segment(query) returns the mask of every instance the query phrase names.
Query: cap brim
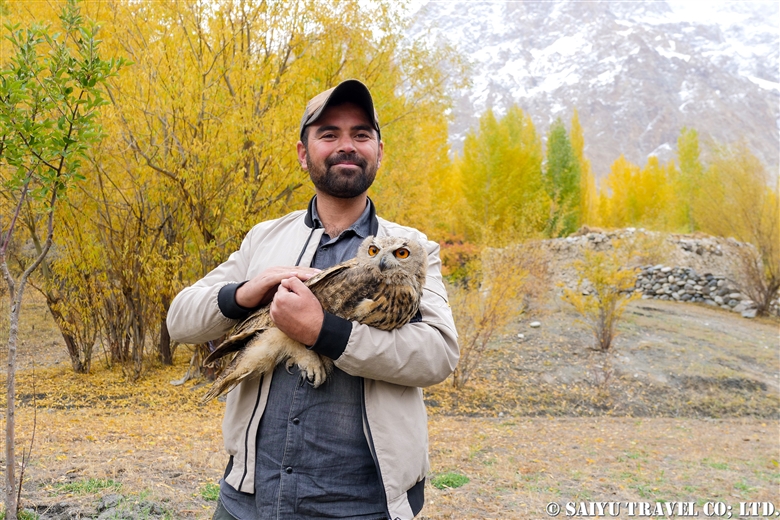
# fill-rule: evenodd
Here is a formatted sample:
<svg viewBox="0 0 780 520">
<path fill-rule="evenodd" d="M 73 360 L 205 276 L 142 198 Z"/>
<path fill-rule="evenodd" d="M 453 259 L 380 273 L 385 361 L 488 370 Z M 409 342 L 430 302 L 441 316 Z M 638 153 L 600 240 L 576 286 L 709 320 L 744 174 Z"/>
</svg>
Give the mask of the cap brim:
<svg viewBox="0 0 780 520">
<path fill-rule="evenodd" d="M 300 134 L 302 139 L 305 128 L 309 125 L 317 121 L 325 109 L 331 106 L 347 102 L 356 104 L 363 108 L 370 119 L 374 128 L 379 132 L 379 124 L 377 115 L 369 89 L 359 80 L 350 79 L 342 82 L 337 86 L 322 100 L 317 99 L 318 95 L 310 101 L 309 105 L 316 101 L 317 105 L 311 113 L 308 113 L 309 106 L 307 104 L 307 111 L 301 123 Z"/>
</svg>

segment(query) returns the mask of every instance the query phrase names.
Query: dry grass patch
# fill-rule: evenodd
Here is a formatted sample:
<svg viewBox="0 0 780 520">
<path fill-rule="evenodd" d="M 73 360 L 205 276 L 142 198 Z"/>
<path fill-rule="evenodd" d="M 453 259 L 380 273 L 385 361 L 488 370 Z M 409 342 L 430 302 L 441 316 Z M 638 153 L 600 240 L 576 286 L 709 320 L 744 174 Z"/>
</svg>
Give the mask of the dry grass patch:
<svg viewBox="0 0 780 520">
<path fill-rule="evenodd" d="M 423 517 L 434 519 L 543 518 L 545 504 L 554 501 L 691 501 L 699 503 L 710 500 L 719 500 L 736 505 L 740 501 L 770 501 L 777 503 L 780 498 L 780 446 L 778 442 L 778 422 L 750 418 L 729 420 L 600 418 L 534 418 L 520 417 L 508 419 L 437 417 L 431 419 L 432 474 L 456 471 L 468 477 L 470 482 L 456 489 L 439 490 L 429 486 Z"/>
<path fill-rule="evenodd" d="M 39 505 L 65 501 L 89 518 L 100 498 L 110 493 L 120 493 L 131 501 L 145 500 L 157 502 L 172 511 L 167 517 L 207 517 L 213 506 L 207 485 L 218 481 L 227 460 L 222 448 L 220 424 L 224 405 L 217 401 L 201 406 L 199 400 L 205 388 L 192 383 L 177 388 L 168 382 L 182 375 L 183 366 L 151 368 L 144 379 L 134 384 L 127 382 L 120 370 L 95 369 L 91 375 L 76 375 L 66 365 L 55 367 L 22 373 L 18 385 L 22 406 L 17 410 L 18 450 L 28 446 L 34 423 L 36 430 L 32 461 L 26 471 L 22 505 Z"/>
</svg>

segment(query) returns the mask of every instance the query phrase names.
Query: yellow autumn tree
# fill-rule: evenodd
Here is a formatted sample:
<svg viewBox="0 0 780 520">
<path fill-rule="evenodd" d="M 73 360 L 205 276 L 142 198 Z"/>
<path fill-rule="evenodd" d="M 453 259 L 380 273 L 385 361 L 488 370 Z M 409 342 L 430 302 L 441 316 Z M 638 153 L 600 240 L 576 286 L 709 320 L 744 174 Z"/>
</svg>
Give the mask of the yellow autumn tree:
<svg viewBox="0 0 780 520">
<path fill-rule="evenodd" d="M 582 223 L 595 223 L 597 219 L 597 215 L 598 193 L 594 175 L 591 169 L 590 161 L 585 157 L 584 152 L 585 141 L 577 110 L 575 108 L 571 122 L 570 140 L 580 167 L 580 218 Z"/>
<path fill-rule="evenodd" d="M 601 224 L 610 227 L 623 227 L 629 224 L 636 214 L 637 205 L 636 194 L 633 189 L 633 184 L 639 175 L 640 169 L 621 155 L 611 166 L 609 175 L 604 182 L 605 188 L 602 192 L 600 204 L 601 208 Z"/>
<path fill-rule="evenodd" d="M 683 127 L 680 132 L 677 143 L 677 156 L 679 166 L 677 170 L 673 189 L 677 196 L 675 220 L 679 226 L 689 232 L 694 232 L 697 228 L 694 216 L 695 209 L 702 186 L 704 168 L 700 160 L 700 153 L 698 133 L 695 129 Z"/>
<path fill-rule="evenodd" d="M 657 229 L 667 229 L 674 222 L 675 202 L 673 194 L 675 169 L 673 163 L 660 164 L 656 156 L 650 156 L 645 167 L 641 168 L 633 164 L 621 156 L 613 164 L 609 175 L 605 181 L 606 190 L 600 194 L 600 224 L 612 227 L 641 226 Z"/>
<path fill-rule="evenodd" d="M 616 328 L 628 303 L 639 297 L 638 293 L 632 292 L 636 278 L 635 271 L 629 267 L 631 260 L 631 249 L 614 240 L 612 250 L 599 251 L 588 249 L 583 250 L 584 258 L 572 264 L 578 276 L 578 284 L 576 288 L 564 288 L 562 298 L 582 317 L 584 322 L 594 334 L 595 343 L 592 349 L 603 353 L 609 350 L 616 335 Z"/>
<path fill-rule="evenodd" d="M 114 361 L 133 361 L 133 376 L 139 376 L 144 349 L 154 344 L 163 361 L 170 362 L 172 349 L 163 323 L 171 296 L 224 260 L 254 223 L 303 207 L 312 193 L 306 175 L 297 164 L 295 149 L 302 106 L 315 94 L 349 77 L 359 78 L 372 88 L 388 156 L 372 191 L 382 215 L 426 229 L 436 224 L 439 185 L 435 181 L 448 176 L 445 78 L 441 64 L 447 61 L 449 70 L 459 70 L 454 54 L 448 49 L 430 49 L 403 39 L 404 13 L 388 1 L 360 4 L 302 0 L 293 1 L 129 2 L 117 0 L 83 5 L 91 16 L 101 22 L 105 48 L 123 52 L 133 63 L 127 75 L 110 84 L 111 108 L 101 120 L 108 137 L 91 152 L 89 183 L 71 195 L 71 207 L 65 215 L 73 232 L 62 238 L 61 254 L 53 264 L 46 291 L 60 315 L 63 332 L 84 323 L 97 323 L 97 336 Z M 49 5 L 10 1 L 9 10 L 20 19 L 46 18 Z M 94 298 L 84 299 L 78 294 L 92 283 Z"/>
<path fill-rule="evenodd" d="M 457 164 L 464 198 L 467 205 L 467 213 L 462 216 L 469 241 L 482 244 L 501 245 L 518 241 L 523 238 L 541 233 L 546 220 L 550 200 L 543 187 L 541 174 L 542 154 L 541 141 L 529 116 L 513 105 L 504 117 L 498 119 L 490 109 L 480 119 L 479 128 L 468 133 L 464 143 L 463 155 Z"/>
<path fill-rule="evenodd" d="M 756 302 L 759 313 L 766 313 L 772 300 L 777 297 L 780 289 L 780 198 L 771 184 L 769 175 L 761 161 L 752 153 L 746 143 L 739 142 L 734 144 L 716 147 L 708 168 L 703 174 L 702 185 L 693 207 L 694 221 L 702 231 L 719 236 L 730 237 L 753 245 L 755 249 L 743 248 L 741 253 L 742 289 Z"/>
</svg>

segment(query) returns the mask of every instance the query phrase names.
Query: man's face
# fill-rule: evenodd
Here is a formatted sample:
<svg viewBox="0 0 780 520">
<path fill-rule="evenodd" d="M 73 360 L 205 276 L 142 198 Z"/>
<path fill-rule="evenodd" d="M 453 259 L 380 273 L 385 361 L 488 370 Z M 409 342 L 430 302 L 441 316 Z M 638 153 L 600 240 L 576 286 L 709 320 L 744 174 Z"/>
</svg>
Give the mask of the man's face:
<svg viewBox="0 0 780 520">
<path fill-rule="evenodd" d="M 364 110 L 351 102 L 338 105 L 328 107 L 315 122 L 307 127 L 308 137 L 306 146 L 299 142 L 297 148 L 299 160 L 303 169 L 308 171 L 317 192 L 339 198 L 353 198 L 366 192 L 373 182 L 383 153 L 383 145 Z"/>
</svg>

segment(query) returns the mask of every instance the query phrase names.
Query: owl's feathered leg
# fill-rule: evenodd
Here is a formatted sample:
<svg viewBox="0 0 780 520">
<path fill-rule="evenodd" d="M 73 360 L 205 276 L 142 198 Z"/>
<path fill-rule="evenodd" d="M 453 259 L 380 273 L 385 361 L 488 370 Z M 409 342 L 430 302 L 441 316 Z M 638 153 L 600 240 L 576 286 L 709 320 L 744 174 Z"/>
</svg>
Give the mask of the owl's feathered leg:
<svg viewBox="0 0 780 520">
<path fill-rule="evenodd" d="M 328 358 L 319 355 L 299 343 L 300 347 L 297 347 L 291 351 L 290 356 L 285 363 L 288 373 L 295 364 L 299 367 L 304 377 L 316 388 L 320 386 L 327 378 L 331 372 L 333 367 L 333 362 Z"/>
<path fill-rule="evenodd" d="M 307 349 L 300 343 L 291 339 L 277 328 L 271 328 L 256 334 L 247 341 L 245 345 L 214 382 L 202 401 L 206 402 L 230 390 L 247 377 L 254 373 L 263 374 L 272 372 L 276 365 L 286 360 L 287 369 L 294 365 L 298 365 L 304 375 L 316 388 L 324 382 L 331 370 L 333 365 L 331 360 L 321 357 L 314 352 Z"/>
</svg>

